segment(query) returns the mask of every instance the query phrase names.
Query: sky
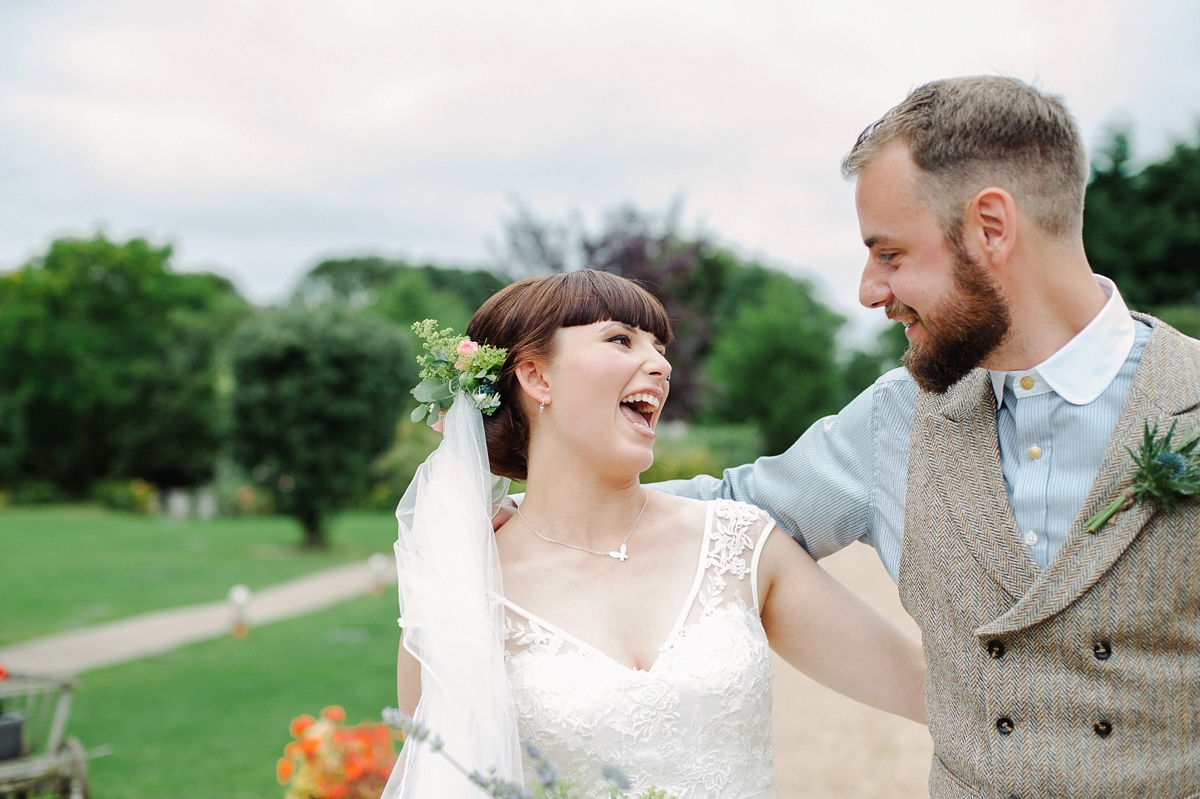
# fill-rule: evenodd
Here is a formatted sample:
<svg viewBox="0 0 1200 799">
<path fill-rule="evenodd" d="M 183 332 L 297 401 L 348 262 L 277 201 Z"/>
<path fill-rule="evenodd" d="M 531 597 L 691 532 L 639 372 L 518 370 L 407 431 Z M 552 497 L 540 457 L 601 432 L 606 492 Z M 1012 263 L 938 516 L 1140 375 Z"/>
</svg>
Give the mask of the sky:
<svg viewBox="0 0 1200 799">
<path fill-rule="evenodd" d="M 671 0 L 438 0 L 255 0 L 162 3 L 157 0 L 0 0 L 0 269 L 17 267 L 63 235 L 137 237 L 174 246 L 176 269 L 223 273 L 257 303 L 283 299 L 302 273 L 325 257 L 376 254 L 475 267 L 489 263 L 518 202 L 550 220 L 577 214 L 594 229 L 607 211 L 627 202 L 660 213 L 678 199 L 685 230 L 708 235 L 744 255 L 814 279 L 827 302 L 866 332 L 882 321 L 857 306 L 858 273 L 865 256 L 854 213 L 853 188 L 840 178 L 839 163 L 863 128 L 928 79 L 968 74 L 1008 74 L 1064 96 L 1095 153 L 1118 127 L 1133 131 L 1135 157 L 1151 161 L 1200 128 L 1200 4 L 1192 0 L 1010 0 L 1000 3 L 882 0 L 823 2 Z"/>
</svg>

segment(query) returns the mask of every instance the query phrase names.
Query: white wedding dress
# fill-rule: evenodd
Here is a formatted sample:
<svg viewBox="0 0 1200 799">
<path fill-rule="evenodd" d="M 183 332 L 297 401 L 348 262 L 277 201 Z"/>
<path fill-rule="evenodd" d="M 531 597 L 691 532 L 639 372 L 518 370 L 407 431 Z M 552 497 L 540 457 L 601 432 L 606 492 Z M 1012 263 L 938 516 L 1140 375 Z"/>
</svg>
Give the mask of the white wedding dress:
<svg viewBox="0 0 1200 799">
<path fill-rule="evenodd" d="M 654 786 L 679 799 L 774 799 L 770 650 L 760 619 L 757 573 L 759 554 L 774 524 L 760 509 L 742 503 L 720 500 L 710 501 L 694 581 L 675 624 L 649 671 L 630 669 L 581 640 L 505 599 L 505 658 L 520 737 L 534 743 L 558 769 L 560 778 L 577 784 L 584 798 L 608 799 L 609 794 L 600 769 L 609 764 L 617 766 L 633 781 L 632 797 Z M 536 784 L 536 775 L 526 766 L 526 785 Z"/>
</svg>

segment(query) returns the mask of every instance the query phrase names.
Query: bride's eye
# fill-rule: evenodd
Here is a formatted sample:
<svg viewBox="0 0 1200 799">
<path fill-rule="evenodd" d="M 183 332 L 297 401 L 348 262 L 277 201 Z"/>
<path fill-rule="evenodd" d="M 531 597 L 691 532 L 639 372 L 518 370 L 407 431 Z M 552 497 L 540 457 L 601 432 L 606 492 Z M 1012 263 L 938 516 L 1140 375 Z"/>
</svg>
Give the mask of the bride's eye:
<svg viewBox="0 0 1200 799">
<path fill-rule="evenodd" d="M 631 346 L 631 337 L 621 334 L 612 337 L 607 341 L 612 342 L 619 343 L 623 346 Z"/>
</svg>

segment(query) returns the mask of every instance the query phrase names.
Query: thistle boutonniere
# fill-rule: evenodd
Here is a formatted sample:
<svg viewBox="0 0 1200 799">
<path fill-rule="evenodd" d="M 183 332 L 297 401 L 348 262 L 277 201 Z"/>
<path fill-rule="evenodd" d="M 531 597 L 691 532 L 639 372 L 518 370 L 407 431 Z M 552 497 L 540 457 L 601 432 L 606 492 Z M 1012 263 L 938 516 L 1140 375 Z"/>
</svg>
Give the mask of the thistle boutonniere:
<svg viewBox="0 0 1200 799">
<path fill-rule="evenodd" d="M 420 404 L 411 415 L 412 421 L 418 422 L 426 418 L 429 425 L 440 432 L 445 412 L 453 402 L 455 395 L 461 392 L 485 415 L 491 415 L 501 403 L 501 398 L 494 385 L 506 358 L 507 350 L 475 342 L 466 336 L 455 334 L 450 327 L 439 330 L 437 320 L 427 319 L 412 326 L 414 333 L 422 340 L 424 352 L 416 358 L 421 367 L 419 375 L 421 381 L 411 392 Z"/>
<path fill-rule="evenodd" d="M 1172 441 L 1178 423 L 1174 421 L 1166 434 L 1159 438 L 1157 423 L 1152 426 L 1148 420 L 1144 427 L 1144 437 L 1140 452 L 1136 453 L 1126 447 L 1137 467 L 1132 485 L 1088 521 L 1086 530 L 1096 533 L 1119 511 L 1129 508 L 1135 503 L 1152 504 L 1163 510 L 1171 510 L 1187 497 L 1200 495 L 1200 454 L 1195 450 L 1200 442 L 1200 428 L 1187 436 L 1177 449 L 1172 449 Z"/>
</svg>

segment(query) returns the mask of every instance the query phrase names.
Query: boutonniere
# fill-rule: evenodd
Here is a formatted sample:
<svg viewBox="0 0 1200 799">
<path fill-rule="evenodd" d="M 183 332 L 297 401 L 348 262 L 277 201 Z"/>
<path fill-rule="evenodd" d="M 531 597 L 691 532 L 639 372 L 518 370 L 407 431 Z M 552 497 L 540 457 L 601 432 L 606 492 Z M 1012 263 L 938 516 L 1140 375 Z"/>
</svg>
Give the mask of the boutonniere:
<svg viewBox="0 0 1200 799">
<path fill-rule="evenodd" d="M 1200 495 L 1200 455 L 1196 451 L 1200 438 L 1200 429 L 1187 436 L 1176 450 L 1171 446 L 1177 423 L 1173 422 L 1166 434 L 1159 438 L 1157 424 L 1152 425 L 1146 421 L 1143 442 L 1138 454 L 1127 448 L 1137 468 L 1132 485 L 1088 521 L 1086 530 L 1092 533 L 1098 532 L 1117 512 L 1131 507 L 1134 503 L 1155 505 L 1162 510 L 1172 510 L 1185 498 Z"/>
</svg>

